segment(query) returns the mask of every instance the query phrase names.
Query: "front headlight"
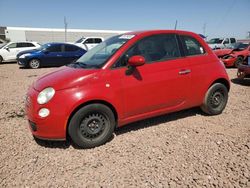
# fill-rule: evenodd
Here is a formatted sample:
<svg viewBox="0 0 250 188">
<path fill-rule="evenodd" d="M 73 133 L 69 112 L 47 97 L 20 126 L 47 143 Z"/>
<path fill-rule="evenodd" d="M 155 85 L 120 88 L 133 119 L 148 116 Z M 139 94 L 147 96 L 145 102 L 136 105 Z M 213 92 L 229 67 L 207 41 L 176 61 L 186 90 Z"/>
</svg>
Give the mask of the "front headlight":
<svg viewBox="0 0 250 188">
<path fill-rule="evenodd" d="M 18 58 L 24 58 L 32 54 L 28 53 L 27 53 L 22 55 Z"/>
<path fill-rule="evenodd" d="M 51 87 L 47 87 L 49 88 L 46 88 L 40 92 L 37 98 L 38 105 L 39 104 L 45 104 L 50 101 L 53 97 L 55 93 L 55 90 Z"/>
</svg>

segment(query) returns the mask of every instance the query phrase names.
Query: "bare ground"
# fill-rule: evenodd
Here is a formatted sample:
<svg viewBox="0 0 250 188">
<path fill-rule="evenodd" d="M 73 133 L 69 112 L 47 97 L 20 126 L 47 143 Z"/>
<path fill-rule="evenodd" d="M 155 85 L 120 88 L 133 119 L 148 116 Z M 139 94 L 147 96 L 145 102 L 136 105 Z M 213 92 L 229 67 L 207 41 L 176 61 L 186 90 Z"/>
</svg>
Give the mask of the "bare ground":
<svg viewBox="0 0 250 188">
<path fill-rule="evenodd" d="M 236 78 L 236 68 L 227 70 L 232 81 L 228 104 L 223 114 L 216 116 L 206 116 L 197 108 L 191 109 L 131 124 L 116 131 L 111 141 L 104 145 L 93 149 L 83 150 L 79 149 L 68 142 L 36 142 L 29 131 L 24 111 L 24 96 L 29 85 L 41 75 L 53 70 L 53 68 L 47 68 L 35 70 L 25 69 L 19 69 L 16 64 L 0 64 L 0 180 L 0 187 L 203 187 L 250 187 L 250 83 L 250 79 L 240 83 Z"/>
</svg>

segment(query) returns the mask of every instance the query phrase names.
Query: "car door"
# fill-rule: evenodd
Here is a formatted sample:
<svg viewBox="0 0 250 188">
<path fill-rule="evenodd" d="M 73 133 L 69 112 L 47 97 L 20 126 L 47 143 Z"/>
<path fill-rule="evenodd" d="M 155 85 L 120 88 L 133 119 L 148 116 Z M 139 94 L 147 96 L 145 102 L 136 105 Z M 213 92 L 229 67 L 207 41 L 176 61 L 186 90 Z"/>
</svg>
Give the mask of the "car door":
<svg viewBox="0 0 250 188">
<path fill-rule="evenodd" d="M 15 42 L 11 43 L 7 45 L 3 48 L 3 52 L 2 55 L 4 59 L 5 60 L 15 60 L 16 58 L 16 56 L 18 52 L 17 43 L 13 43 Z"/>
<path fill-rule="evenodd" d="M 164 112 L 170 110 L 174 110 L 182 108 L 185 104 L 187 99 L 187 94 L 190 88 L 190 74 L 187 61 L 181 55 L 177 40 L 176 35 L 172 34 L 161 34 L 144 38 L 132 46 L 120 59 L 115 66 L 114 74 L 120 74 L 121 78 L 124 107 L 124 118 L 128 118 L 134 116 L 147 113 L 160 111 Z M 125 73 L 127 69 L 126 64 L 128 58 L 135 55 L 142 55 L 146 60 L 146 64 L 142 66 L 136 67 L 132 74 L 128 75 Z"/>
<path fill-rule="evenodd" d="M 194 37 L 185 35 L 180 35 L 180 38 L 182 42 L 185 55 L 187 61 L 188 61 L 191 73 L 191 77 L 190 79 L 191 83 L 190 90 L 193 93 L 190 93 L 190 103 L 194 105 L 200 105 L 202 100 L 205 94 L 202 92 L 206 91 L 208 86 L 203 83 L 206 83 L 206 79 L 210 78 L 213 71 L 212 69 L 211 71 L 211 56 L 207 54 L 206 50 L 205 49 L 202 45 L 201 41 L 196 40 Z"/>
<path fill-rule="evenodd" d="M 64 57 L 63 46 L 64 48 L 63 44 L 50 44 L 52 45 L 48 45 L 46 49 L 45 49 L 43 53 L 44 53 L 43 56 L 42 61 L 43 65 L 48 66 L 59 66 L 63 64 L 62 62 L 64 62 Z"/>
<path fill-rule="evenodd" d="M 65 56 L 64 65 L 67 64 L 71 63 L 76 60 L 80 58 L 82 54 L 78 51 L 80 51 L 80 48 L 74 45 L 66 44 L 65 43 L 64 58 Z"/>
</svg>

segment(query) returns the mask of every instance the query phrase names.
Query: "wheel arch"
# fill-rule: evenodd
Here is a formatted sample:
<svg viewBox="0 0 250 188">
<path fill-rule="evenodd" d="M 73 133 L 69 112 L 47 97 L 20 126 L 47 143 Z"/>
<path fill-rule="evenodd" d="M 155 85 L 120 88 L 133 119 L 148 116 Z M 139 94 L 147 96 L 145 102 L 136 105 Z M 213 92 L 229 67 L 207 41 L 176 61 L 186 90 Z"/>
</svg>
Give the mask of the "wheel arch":
<svg viewBox="0 0 250 188">
<path fill-rule="evenodd" d="M 68 140 L 69 136 L 68 132 L 69 124 L 72 118 L 77 111 L 83 107 L 87 105 L 93 104 L 97 104 L 96 103 L 105 105 L 111 109 L 114 114 L 115 118 L 116 126 L 117 127 L 118 118 L 118 114 L 116 108 L 110 103 L 104 100 L 92 100 L 82 103 L 75 108 L 71 113 L 67 121 L 66 128 L 66 136 Z"/>
<path fill-rule="evenodd" d="M 214 84 L 216 83 L 220 83 L 226 86 L 227 90 L 230 91 L 230 84 L 228 80 L 224 78 L 220 78 L 216 79 L 216 80 L 212 82 L 212 84 L 210 84 L 209 88 Z"/>
</svg>

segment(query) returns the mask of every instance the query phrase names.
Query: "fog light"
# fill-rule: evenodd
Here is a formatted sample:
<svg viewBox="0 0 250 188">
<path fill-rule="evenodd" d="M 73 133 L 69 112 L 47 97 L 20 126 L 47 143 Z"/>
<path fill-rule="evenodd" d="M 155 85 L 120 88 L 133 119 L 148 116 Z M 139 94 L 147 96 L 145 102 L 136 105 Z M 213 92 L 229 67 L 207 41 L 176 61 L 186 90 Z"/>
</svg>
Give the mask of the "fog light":
<svg viewBox="0 0 250 188">
<path fill-rule="evenodd" d="M 44 117 L 43 118 L 48 116 L 50 112 L 49 109 L 45 108 L 41 108 L 43 109 L 40 109 L 38 113 L 40 117 Z"/>
</svg>

